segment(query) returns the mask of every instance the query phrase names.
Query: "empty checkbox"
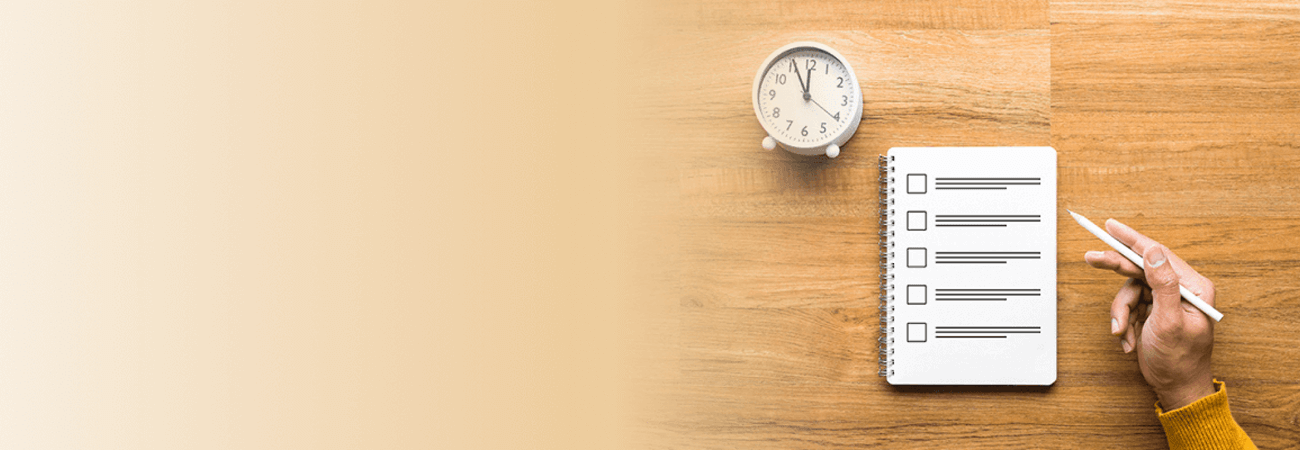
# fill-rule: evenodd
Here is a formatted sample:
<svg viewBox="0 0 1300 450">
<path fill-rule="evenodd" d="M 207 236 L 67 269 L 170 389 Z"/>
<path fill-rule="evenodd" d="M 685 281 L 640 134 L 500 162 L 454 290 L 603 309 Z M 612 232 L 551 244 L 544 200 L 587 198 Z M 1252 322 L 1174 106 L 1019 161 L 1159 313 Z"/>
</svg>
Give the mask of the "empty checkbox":
<svg viewBox="0 0 1300 450">
<path fill-rule="evenodd" d="M 927 221 L 928 219 L 926 211 L 908 211 L 906 218 L 906 229 L 909 231 L 925 231 L 927 228 Z"/>
<path fill-rule="evenodd" d="M 907 267 L 912 268 L 924 268 L 927 264 L 927 248 L 907 248 Z"/>
<path fill-rule="evenodd" d="M 907 174 L 907 194 L 925 194 L 927 190 L 927 174 Z"/>
<path fill-rule="evenodd" d="M 927 342 L 927 323 L 907 323 L 907 342 Z"/>
<path fill-rule="evenodd" d="M 906 303 L 910 305 L 925 305 L 927 302 L 927 285 L 908 285 L 906 291 Z"/>
</svg>

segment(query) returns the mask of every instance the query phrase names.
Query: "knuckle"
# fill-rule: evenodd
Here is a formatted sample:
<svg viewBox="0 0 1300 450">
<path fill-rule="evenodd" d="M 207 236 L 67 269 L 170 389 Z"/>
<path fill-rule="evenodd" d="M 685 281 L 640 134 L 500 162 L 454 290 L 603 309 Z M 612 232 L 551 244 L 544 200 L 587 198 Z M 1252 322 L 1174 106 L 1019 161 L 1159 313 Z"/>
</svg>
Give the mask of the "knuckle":
<svg viewBox="0 0 1300 450">
<path fill-rule="evenodd" d="M 1104 256 L 1104 260 L 1111 266 L 1116 267 L 1120 266 L 1124 261 L 1128 261 L 1124 257 L 1116 252 L 1111 251 L 1107 251 Z"/>
<path fill-rule="evenodd" d="M 1094 266 L 1098 268 L 1109 269 L 1113 265 L 1113 261 L 1107 256 L 1103 256 L 1089 262 Z"/>
<path fill-rule="evenodd" d="M 1166 270 L 1148 270 L 1147 273 L 1148 280 L 1152 285 L 1153 289 L 1159 289 L 1177 286 L 1178 282 L 1176 275 L 1172 271 Z"/>
<path fill-rule="evenodd" d="M 1128 302 L 1127 302 L 1121 297 L 1117 297 L 1112 303 L 1111 307 L 1112 317 L 1120 317 L 1128 314 L 1129 308 Z"/>
<path fill-rule="evenodd" d="M 1181 334 L 1184 330 L 1184 324 L 1182 320 L 1169 320 L 1165 322 L 1165 328 L 1163 331 L 1173 334 Z M 1182 317 L 1179 315 L 1173 315 L 1173 317 Z"/>
</svg>

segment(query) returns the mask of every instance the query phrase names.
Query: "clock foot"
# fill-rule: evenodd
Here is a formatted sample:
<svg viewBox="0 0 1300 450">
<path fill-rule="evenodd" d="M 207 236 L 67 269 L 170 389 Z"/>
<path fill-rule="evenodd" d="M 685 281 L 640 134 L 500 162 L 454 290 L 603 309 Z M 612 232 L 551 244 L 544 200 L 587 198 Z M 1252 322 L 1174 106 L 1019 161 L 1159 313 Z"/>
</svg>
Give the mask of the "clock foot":
<svg viewBox="0 0 1300 450">
<path fill-rule="evenodd" d="M 827 146 L 826 155 L 830 158 L 836 158 L 840 152 L 840 148 L 835 144 L 831 144 Z"/>
<path fill-rule="evenodd" d="M 776 143 L 773 137 L 767 135 L 762 141 L 762 147 L 767 150 L 772 150 L 776 148 Z"/>
</svg>

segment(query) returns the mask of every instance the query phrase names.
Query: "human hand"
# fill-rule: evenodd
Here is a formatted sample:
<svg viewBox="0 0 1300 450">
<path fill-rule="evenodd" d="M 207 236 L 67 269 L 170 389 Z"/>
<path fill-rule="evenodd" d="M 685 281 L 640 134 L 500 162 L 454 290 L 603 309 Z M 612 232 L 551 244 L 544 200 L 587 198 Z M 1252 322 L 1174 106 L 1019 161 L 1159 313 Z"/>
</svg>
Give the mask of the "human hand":
<svg viewBox="0 0 1300 450">
<path fill-rule="evenodd" d="M 1215 392 L 1210 365 L 1213 342 L 1213 321 L 1194 306 L 1181 300 L 1179 289 L 1180 283 L 1211 306 L 1215 304 L 1215 290 L 1212 282 L 1197 272 L 1166 247 L 1111 218 L 1105 225 L 1108 232 L 1143 257 L 1145 267 L 1140 268 L 1115 251 L 1089 251 L 1084 260 L 1093 267 L 1110 270 L 1130 278 L 1119 290 L 1111 307 L 1111 333 L 1120 337 L 1122 349 L 1127 353 L 1136 350 L 1140 369 L 1145 379 L 1156 393 L 1164 410 L 1169 411 L 1184 406 Z"/>
</svg>

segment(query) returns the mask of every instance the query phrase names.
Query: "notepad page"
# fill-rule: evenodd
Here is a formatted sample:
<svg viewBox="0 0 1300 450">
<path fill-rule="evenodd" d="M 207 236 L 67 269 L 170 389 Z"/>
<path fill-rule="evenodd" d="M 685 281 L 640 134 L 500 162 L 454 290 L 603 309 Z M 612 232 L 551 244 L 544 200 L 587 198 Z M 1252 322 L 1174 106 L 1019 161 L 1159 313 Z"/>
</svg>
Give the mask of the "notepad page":
<svg viewBox="0 0 1300 450">
<path fill-rule="evenodd" d="M 948 147 L 944 148 L 892 148 L 888 153 L 892 217 L 888 229 L 892 234 L 888 259 L 892 275 L 890 338 L 889 384 L 993 385 L 1050 385 L 1056 379 L 1056 151 L 1050 147 Z"/>
</svg>

